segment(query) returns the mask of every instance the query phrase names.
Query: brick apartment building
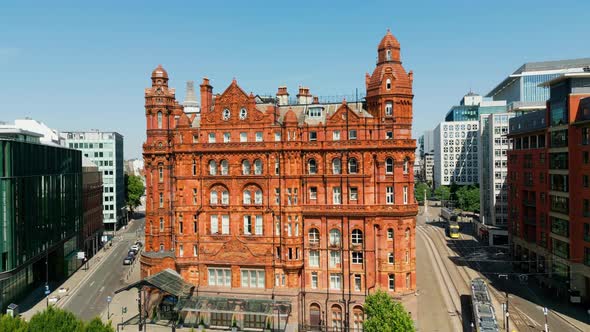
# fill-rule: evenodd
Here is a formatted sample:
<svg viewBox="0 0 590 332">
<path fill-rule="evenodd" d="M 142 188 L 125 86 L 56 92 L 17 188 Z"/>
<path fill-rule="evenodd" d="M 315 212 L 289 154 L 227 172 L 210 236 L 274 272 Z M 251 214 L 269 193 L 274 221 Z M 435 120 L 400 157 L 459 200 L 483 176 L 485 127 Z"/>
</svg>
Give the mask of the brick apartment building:
<svg viewBox="0 0 590 332">
<path fill-rule="evenodd" d="M 145 251 L 141 258 L 142 277 L 151 276 L 167 268 L 177 271 L 185 281 L 195 286 L 200 297 L 265 301 L 282 300 L 290 308 L 282 319 L 289 331 L 308 326 L 360 330 L 363 317 L 362 304 L 366 295 L 380 288 L 394 295 L 413 293 L 416 287 L 415 266 L 415 218 L 418 208 L 414 198 L 413 166 L 416 141 L 411 137 L 413 74 L 402 67 L 398 40 L 388 31 L 378 46 L 377 65 L 372 74 L 366 74 L 366 99 L 362 102 L 320 103 L 306 87 L 299 88 L 296 102 L 290 101 L 287 87 L 279 87 L 275 98 L 261 98 L 245 92 L 235 80 L 220 94 L 215 95 L 207 77 L 200 86 L 200 114 L 185 113 L 168 82 L 168 73 L 160 66 L 152 72 L 152 86 L 144 91 L 148 137 L 143 147 L 147 186 Z M 236 317 L 241 328 L 261 328 L 272 316 L 248 314 L 237 316 L 224 312 L 197 312 L 209 325 L 226 326 Z"/>
<path fill-rule="evenodd" d="M 550 98 L 547 103 L 547 110 L 538 111 L 510 119 L 510 135 L 513 140 L 513 150 L 508 152 L 509 216 L 509 230 L 514 260 L 519 262 L 517 268 L 523 271 L 533 273 L 546 285 L 562 290 L 563 296 L 567 296 L 567 290 L 578 290 L 585 301 L 590 301 L 590 111 L 590 72 L 578 73 L 567 73 L 543 84 L 550 88 Z"/>
</svg>

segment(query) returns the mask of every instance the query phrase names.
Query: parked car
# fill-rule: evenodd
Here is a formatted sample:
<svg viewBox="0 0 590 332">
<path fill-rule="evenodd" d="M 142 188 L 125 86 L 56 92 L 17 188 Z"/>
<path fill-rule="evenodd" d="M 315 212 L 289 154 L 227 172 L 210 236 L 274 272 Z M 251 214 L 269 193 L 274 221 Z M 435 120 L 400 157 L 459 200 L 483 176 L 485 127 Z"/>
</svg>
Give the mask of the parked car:
<svg viewBox="0 0 590 332">
<path fill-rule="evenodd" d="M 130 247 L 130 251 L 134 251 L 137 255 L 138 250 L 139 252 L 139 247 L 140 246 L 134 245 Z"/>
<path fill-rule="evenodd" d="M 141 247 L 143 246 L 142 242 L 140 241 L 136 241 L 135 244 L 136 246 Z"/>
<path fill-rule="evenodd" d="M 129 256 L 128 256 L 124 259 L 123 264 L 124 265 L 131 265 L 133 262 L 133 257 Z"/>
<path fill-rule="evenodd" d="M 130 250 L 127 255 L 128 257 L 132 257 L 132 259 L 135 259 L 136 253 L 134 251 Z"/>
</svg>

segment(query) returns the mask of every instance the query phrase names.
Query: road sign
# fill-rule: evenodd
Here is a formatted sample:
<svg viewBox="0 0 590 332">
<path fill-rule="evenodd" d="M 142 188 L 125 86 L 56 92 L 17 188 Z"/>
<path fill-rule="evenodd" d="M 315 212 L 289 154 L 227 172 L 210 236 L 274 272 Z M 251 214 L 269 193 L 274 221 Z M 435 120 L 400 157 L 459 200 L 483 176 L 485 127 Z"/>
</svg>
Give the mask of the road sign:
<svg viewBox="0 0 590 332">
<path fill-rule="evenodd" d="M 84 259 L 85 257 L 85 252 L 81 251 L 79 252 L 77 252 L 77 259 Z"/>
<path fill-rule="evenodd" d="M 108 295 L 106 301 L 107 299 L 107 303 L 110 303 L 112 300 L 113 299 L 109 296 Z"/>
<path fill-rule="evenodd" d="M 545 306 L 543 309 L 543 311 L 544 315 L 548 315 L 548 310 Z"/>
</svg>

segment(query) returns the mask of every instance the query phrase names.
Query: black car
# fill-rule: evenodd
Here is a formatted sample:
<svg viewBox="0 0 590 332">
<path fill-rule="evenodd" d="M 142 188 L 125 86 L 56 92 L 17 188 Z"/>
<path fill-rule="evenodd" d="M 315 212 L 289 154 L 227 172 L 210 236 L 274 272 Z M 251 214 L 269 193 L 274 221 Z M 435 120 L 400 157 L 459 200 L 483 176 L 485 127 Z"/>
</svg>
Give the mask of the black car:
<svg viewBox="0 0 590 332">
<path fill-rule="evenodd" d="M 130 256 L 128 256 L 124 259 L 123 264 L 124 265 L 131 265 L 133 262 L 134 258 Z"/>
</svg>

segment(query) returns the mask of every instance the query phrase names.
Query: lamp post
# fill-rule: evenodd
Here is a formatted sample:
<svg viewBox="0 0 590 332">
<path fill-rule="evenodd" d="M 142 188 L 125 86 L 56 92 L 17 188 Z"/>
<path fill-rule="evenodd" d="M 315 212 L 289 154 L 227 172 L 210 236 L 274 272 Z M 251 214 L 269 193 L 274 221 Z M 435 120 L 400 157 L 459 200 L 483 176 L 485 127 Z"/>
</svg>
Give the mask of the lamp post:
<svg viewBox="0 0 590 332">
<path fill-rule="evenodd" d="M 106 298 L 107 304 L 107 320 L 111 319 L 110 318 L 110 304 L 112 300 L 111 296 L 107 296 L 107 300 Z"/>
</svg>

